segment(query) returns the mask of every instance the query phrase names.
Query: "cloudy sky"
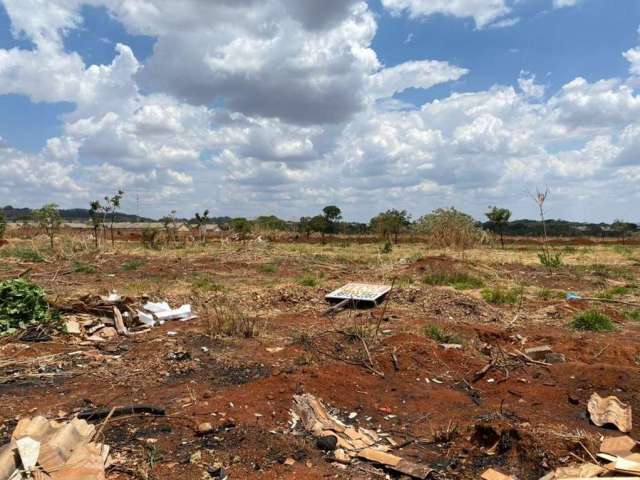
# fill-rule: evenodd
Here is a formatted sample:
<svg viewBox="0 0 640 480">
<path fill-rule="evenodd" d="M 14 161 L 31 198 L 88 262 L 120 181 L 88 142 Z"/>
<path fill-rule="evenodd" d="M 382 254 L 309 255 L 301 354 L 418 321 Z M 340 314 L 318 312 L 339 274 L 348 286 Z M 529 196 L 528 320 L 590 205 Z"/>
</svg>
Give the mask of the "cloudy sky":
<svg viewBox="0 0 640 480">
<path fill-rule="evenodd" d="M 535 206 L 526 192 L 550 186 L 549 215 L 577 220 L 609 221 L 616 217 L 640 222 L 640 65 L 640 0 L 231 0 L 0 0 L 0 205 L 35 206 L 52 201 L 66 207 L 82 206 L 121 187 L 126 193 L 125 210 L 158 217 L 173 209 L 186 216 L 206 207 L 216 214 L 255 216 L 274 213 L 289 219 L 318 212 L 325 204 L 338 204 L 349 219 L 364 220 L 387 208 L 405 208 L 417 216 L 441 206 L 455 205 L 479 218 L 489 205 L 508 206 L 516 217 L 535 217 Z"/>
</svg>

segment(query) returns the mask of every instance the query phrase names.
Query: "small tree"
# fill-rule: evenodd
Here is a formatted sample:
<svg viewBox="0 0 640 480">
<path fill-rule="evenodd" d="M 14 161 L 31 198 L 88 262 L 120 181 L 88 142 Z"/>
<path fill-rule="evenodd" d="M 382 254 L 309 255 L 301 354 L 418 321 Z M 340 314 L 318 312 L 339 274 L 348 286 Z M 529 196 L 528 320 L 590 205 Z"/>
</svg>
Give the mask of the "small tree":
<svg viewBox="0 0 640 480">
<path fill-rule="evenodd" d="M 121 206 L 121 200 L 124 195 L 124 191 L 118 190 L 114 196 L 110 197 L 105 197 L 105 201 L 108 206 L 106 211 L 110 212 L 111 216 L 110 226 L 110 230 L 112 246 L 115 244 L 114 233 L 114 223 L 117 211 Z"/>
<path fill-rule="evenodd" d="M 341 210 L 337 206 L 331 205 L 323 208 L 324 217 L 326 221 L 326 225 L 327 233 L 335 233 L 337 230 L 337 222 L 342 219 Z"/>
<path fill-rule="evenodd" d="M 210 221 L 209 215 L 209 211 L 210 210 L 206 209 L 201 216 L 198 212 L 195 213 L 195 217 L 194 219 L 195 223 L 198 228 L 202 243 L 206 243 L 207 237 L 207 226 Z"/>
<path fill-rule="evenodd" d="M 162 218 L 161 220 L 163 224 L 166 233 L 167 241 L 171 243 L 175 243 L 177 239 L 177 229 L 178 231 L 176 216 L 176 210 L 172 210 L 168 216 Z"/>
<path fill-rule="evenodd" d="M 634 229 L 635 225 L 620 219 L 617 219 L 613 222 L 612 227 L 614 230 L 622 240 L 622 243 L 625 244 L 627 235 Z"/>
<path fill-rule="evenodd" d="M 7 223 L 4 215 L 1 211 L 0 214 L 0 240 L 2 240 L 6 231 Z"/>
<path fill-rule="evenodd" d="M 54 249 L 54 239 L 60 229 L 62 223 L 62 219 L 58 209 L 58 205 L 51 203 L 53 204 L 47 204 L 34 212 L 33 215 L 40 228 L 49 236 L 51 249 Z"/>
<path fill-rule="evenodd" d="M 502 249 L 504 249 L 504 238 L 503 236 L 505 227 L 508 223 L 511 217 L 512 213 L 511 211 L 505 208 L 499 208 L 495 206 L 491 207 L 490 205 L 490 211 L 485 214 L 491 223 L 494 228 L 499 232 L 501 244 Z"/>
<path fill-rule="evenodd" d="M 325 242 L 325 235 L 331 228 L 330 223 L 326 216 L 318 215 L 310 219 L 310 224 L 309 228 L 315 232 L 320 232 L 322 237 L 322 244 L 326 243 Z"/>
<path fill-rule="evenodd" d="M 398 211 L 400 210 L 392 209 L 379 214 L 370 220 L 370 228 L 380 234 L 384 240 L 388 240 L 391 235 L 394 235 L 394 239 L 395 243 L 398 243 L 398 235 L 405 229 L 411 225 L 411 217 L 406 210 Z"/>
<path fill-rule="evenodd" d="M 560 267 L 562 264 L 562 256 L 560 252 L 555 252 L 549 247 L 544 205 L 550 193 L 548 187 L 542 192 L 538 189 L 535 195 L 531 195 L 538 208 L 543 230 L 543 235 L 541 251 L 538 255 L 540 261 L 550 272 L 552 268 Z"/>
<path fill-rule="evenodd" d="M 416 231 L 427 234 L 431 237 L 432 244 L 441 248 L 453 248 L 464 250 L 478 244 L 483 239 L 483 232 L 478 226 L 477 222 L 469 215 L 459 211 L 453 207 L 437 209 L 419 219 L 416 224 Z"/>
<path fill-rule="evenodd" d="M 307 239 L 309 239 L 311 233 L 314 231 L 312 227 L 311 217 L 301 217 L 299 221 L 299 230 L 300 232 L 305 234 Z"/>
<path fill-rule="evenodd" d="M 251 224 L 246 218 L 240 217 L 232 220 L 231 223 L 232 228 L 238 236 L 240 240 L 246 240 L 251 231 Z"/>
<path fill-rule="evenodd" d="M 94 238 L 96 249 L 99 248 L 99 231 L 104 222 L 104 208 L 99 201 L 95 200 L 90 203 L 89 215 L 92 223 L 92 227 L 94 232 Z"/>
</svg>

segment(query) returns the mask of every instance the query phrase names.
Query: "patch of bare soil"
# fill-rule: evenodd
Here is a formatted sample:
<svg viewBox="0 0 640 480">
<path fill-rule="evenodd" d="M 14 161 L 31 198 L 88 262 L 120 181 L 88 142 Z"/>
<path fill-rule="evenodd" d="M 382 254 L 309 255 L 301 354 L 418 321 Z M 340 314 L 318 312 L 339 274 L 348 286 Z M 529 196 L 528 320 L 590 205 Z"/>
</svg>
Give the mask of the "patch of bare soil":
<svg viewBox="0 0 640 480">
<path fill-rule="evenodd" d="M 431 287 L 417 283 L 395 287 L 387 304 L 360 311 L 346 310 L 332 318 L 324 317 L 324 295 L 331 286 L 365 276 L 367 265 L 326 269 L 325 284 L 308 288 L 294 282 L 301 269 L 289 259 L 277 273 L 257 268 L 275 258 L 248 258 L 242 251 L 227 258 L 185 253 L 176 258 L 154 255 L 132 272 L 121 267 L 137 255 L 100 255 L 97 274 L 66 273 L 70 265 L 36 264 L 31 277 L 59 298 L 76 298 L 89 291 L 100 294 L 119 283 L 155 278 L 170 302 L 189 301 L 196 307 L 223 294 L 237 298 L 238 305 L 262 321 L 257 338 L 210 336 L 209 313 L 188 322 L 170 322 L 139 335 L 96 344 L 62 333 L 48 342 L 30 343 L 4 338 L 0 344 L 0 440 L 7 440 L 18 418 L 39 414 L 63 420 L 88 409 L 130 405 L 150 405 L 165 409 L 165 415 L 131 414 L 112 418 L 105 424 L 103 441 L 111 446 L 115 464 L 108 470 L 108 479 L 187 479 L 220 478 L 221 468 L 233 479 L 369 479 L 399 476 L 363 460 L 347 466 L 335 463 L 309 436 L 290 431 L 290 412 L 294 394 L 311 393 L 349 424 L 388 433 L 397 444 L 392 453 L 434 469 L 438 478 L 476 479 L 490 466 L 524 480 L 537 479 L 554 468 L 597 451 L 601 435 L 616 433 L 591 424 L 585 408 L 591 394 L 614 395 L 639 412 L 640 325 L 623 316 L 623 308 L 613 304 L 577 303 L 527 296 L 521 305 L 489 305 L 474 291 L 460 292 L 448 287 Z M 434 268 L 481 272 L 499 267 L 498 276 L 541 286 L 586 291 L 600 287 L 569 268 L 552 276 L 536 267 L 474 265 L 446 257 L 429 257 L 412 264 L 398 264 L 392 274 L 420 274 Z M 617 331 L 605 333 L 577 332 L 567 327 L 575 312 L 588 308 L 598 308 L 613 317 Z M 206 274 L 224 279 L 226 292 L 212 292 L 189 286 L 194 276 Z M 532 361 L 522 354 L 528 348 L 544 345 L 565 358 L 559 363 Z M 456 340 L 447 343 L 424 334 L 424 325 L 433 325 Z M 1 275 L 9 277 L 25 268 L 18 264 Z M 175 282 L 186 284 L 177 294 L 166 288 Z M 629 435 L 640 439 L 640 427 L 635 426 Z"/>
</svg>

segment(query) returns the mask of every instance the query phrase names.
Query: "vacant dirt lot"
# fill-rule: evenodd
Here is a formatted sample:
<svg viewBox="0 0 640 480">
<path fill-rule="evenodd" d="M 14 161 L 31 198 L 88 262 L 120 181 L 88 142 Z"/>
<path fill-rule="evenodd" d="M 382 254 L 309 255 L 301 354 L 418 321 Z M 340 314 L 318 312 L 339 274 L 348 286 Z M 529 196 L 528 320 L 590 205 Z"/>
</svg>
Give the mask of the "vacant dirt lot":
<svg viewBox="0 0 640 480">
<path fill-rule="evenodd" d="M 332 463 L 308 436 L 291 434 L 288 427 L 293 394 L 305 392 L 319 397 L 346 422 L 389 433 L 398 445 L 394 453 L 434 469 L 441 478 L 476 478 L 490 466 L 521 479 L 537 479 L 550 470 L 596 451 L 602 435 L 616 433 L 590 424 L 585 405 L 592 393 L 616 396 L 640 412 L 640 311 L 620 302 L 639 303 L 640 247 L 630 246 L 563 246 L 564 266 L 549 271 L 539 263 L 535 246 L 518 245 L 505 250 L 483 248 L 462 253 L 434 251 L 423 245 L 404 244 L 383 255 L 378 245 L 341 242 L 327 245 L 250 242 L 236 242 L 154 251 L 122 243 L 96 254 L 77 241 L 62 243 L 57 255 L 43 251 L 40 263 L 19 252 L 34 248 L 31 242 L 13 240 L 0 251 L 0 281 L 23 274 L 43 287 L 52 303 L 65 306 L 84 295 L 115 292 L 135 298 L 167 299 L 173 306 L 190 302 L 200 318 L 186 322 L 169 322 L 141 335 L 94 344 L 76 336 L 62 334 L 37 343 L 7 338 L 0 340 L 0 438 L 4 444 L 19 417 L 39 414 L 62 419 L 91 407 L 143 404 L 166 408 L 166 416 L 131 415 L 110 419 L 104 430 L 105 442 L 112 447 L 115 464 L 109 471 L 109 479 L 214 479 L 217 466 L 223 466 L 231 479 L 385 478 L 382 470 L 365 462 L 346 467 Z M 325 293 L 350 281 L 395 284 L 386 307 L 343 311 L 333 318 L 323 317 Z M 612 317 L 615 330 L 607 332 L 579 331 L 569 327 L 576 313 L 594 308 Z M 218 303 L 233 304 L 234 320 L 245 322 L 253 335 L 228 335 L 219 328 Z M 565 356 L 565 363 L 530 362 L 519 353 L 542 344 Z M 610 301 L 566 302 L 566 291 Z M 214 431 L 198 435 L 198 424 L 210 422 Z M 444 348 L 447 343 L 459 344 L 462 348 Z M 640 439 L 636 426 L 629 435 Z"/>
</svg>

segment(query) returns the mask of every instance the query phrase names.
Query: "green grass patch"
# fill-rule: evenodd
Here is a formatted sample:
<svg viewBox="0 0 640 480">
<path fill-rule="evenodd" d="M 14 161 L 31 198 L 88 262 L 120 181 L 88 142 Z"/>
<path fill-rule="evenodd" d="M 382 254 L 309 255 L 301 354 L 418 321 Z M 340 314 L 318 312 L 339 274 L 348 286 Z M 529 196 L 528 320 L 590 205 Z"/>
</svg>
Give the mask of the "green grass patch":
<svg viewBox="0 0 640 480">
<path fill-rule="evenodd" d="M 272 274 L 277 272 L 278 271 L 278 267 L 279 266 L 274 263 L 266 263 L 268 264 L 263 264 L 259 266 L 259 271 L 263 273 L 265 273 Z"/>
<path fill-rule="evenodd" d="M 459 290 L 465 290 L 481 288 L 484 286 L 484 281 L 481 279 L 472 275 L 462 272 L 453 272 L 440 271 L 427 274 L 422 280 L 424 284 L 435 286 L 451 286 Z"/>
<path fill-rule="evenodd" d="M 202 275 L 204 276 L 199 276 L 193 279 L 191 283 L 193 287 L 204 292 L 221 292 L 225 290 L 225 287 L 210 276 Z"/>
<path fill-rule="evenodd" d="M 122 268 L 124 271 L 135 271 L 137 270 L 145 264 L 145 261 L 144 261 L 140 259 L 131 259 L 133 260 L 128 260 L 124 262 L 123 261 Z"/>
<path fill-rule="evenodd" d="M 630 319 L 628 320 L 636 321 L 640 322 L 640 308 L 633 308 L 635 309 L 630 309 L 625 311 L 624 314 L 625 318 Z"/>
<path fill-rule="evenodd" d="M 537 293 L 538 298 L 545 300 L 557 299 L 564 298 L 565 294 L 561 291 L 548 288 L 545 287 L 538 290 Z"/>
<path fill-rule="evenodd" d="M 297 283 L 300 285 L 308 287 L 317 287 L 320 283 L 320 279 L 315 275 L 311 273 L 305 273 L 305 274 L 298 278 Z"/>
<path fill-rule="evenodd" d="M 424 336 L 432 339 L 439 343 L 458 344 L 463 344 L 463 338 L 458 334 L 447 331 L 436 325 L 430 324 L 424 325 L 423 332 Z"/>
<path fill-rule="evenodd" d="M 95 266 L 86 262 L 78 261 L 74 261 L 72 267 L 74 272 L 77 273 L 91 274 L 96 273 L 97 270 Z"/>
<path fill-rule="evenodd" d="M 612 319 L 607 315 L 595 310 L 588 310 L 575 315 L 570 325 L 573 329 L 583 331 L 608 332 L 614 330 L 614 325 Z"/>
<path fill-rule="evenodd" d="M 500 287 L 495 287 L 491 288 L 486 288 L 481 291 L 481 296 L 486 302 L 497 305 L 511 304 L 515 304 L 519 302 L 523 294 L 523 288 L 521 287 L 508 288 Z"/>
<path fill-rule="evenodd" d="M 596 298 L 607 299 L 613 299 L 616 297 L 629 294 L 632 290 L 632 288 L 627 286 L 617 286 L 608 289 L 602 292 L 599 292 L 596 296 Z"/>
<path fill-rule="evenodd" d="M 21 260 L 27 262 L 32 262 L 37 263 L 44 262 L 45 258 L 36 250 L 30 247 L 22 246 L 13 246 L 15 247 L 10 247 L 0 250 L 0 256 L 7 258 L 13 258 Z"/>
</svg>

